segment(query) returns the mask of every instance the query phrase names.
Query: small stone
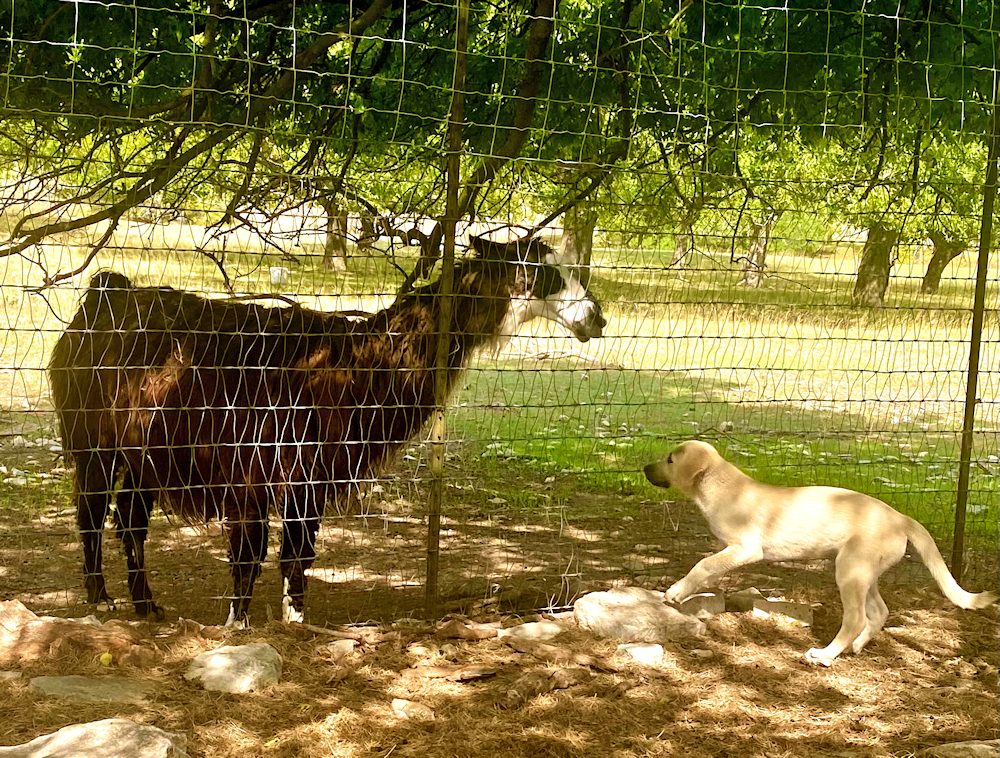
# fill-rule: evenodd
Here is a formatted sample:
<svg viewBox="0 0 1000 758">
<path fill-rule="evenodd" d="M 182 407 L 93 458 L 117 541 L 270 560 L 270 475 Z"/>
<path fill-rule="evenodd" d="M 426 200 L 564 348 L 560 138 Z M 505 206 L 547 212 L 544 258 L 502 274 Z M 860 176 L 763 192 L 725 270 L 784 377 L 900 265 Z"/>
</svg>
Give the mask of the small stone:
<svg viewBox="0 0 1000 758">
<path fill-rule="evenodd" d="M 145 703 L 153 689 L 153 683 L 119 678 L 92 678 L 81 676 L 43 676 L 30 679 L 29 688 L 42 694 L 89 702 L 120 702 L 136 704 Z"/>
<path fill-rule="evenodd" d="M 425 705 L 411 701 L 399 698 L 395 698 L 392 702 L 392 708 L 393 712 L 397 717 L 409 720 L 420 721 L 433 721 L 435 718 L 435 713 L 431 708 Z"/>
<path fill-rule="evenodd" d="M 350 639 L 342 639 L 331 643 L 324 645 L 322 649 L 328 657 L 330 657 L 334 662 L 338 661 L 353 652 L 356 642 Z"/>
<path fill-rule="evenodd" d="M 705 626 L 703 622 L 663 603 L 663 593 L 636 587 L 622 587 L 603 592 L 592 592 L 578 599 L 574 605 L 574 616 L 579 626 L 590 631 L 597 637 L 619 639 L 629 642 L 664 642 L 688 636 L 705 634 Z"/>
<path fill-rule="evenodd" d="M 690 596 L 680 604 L 679 609 L 683 613 L 701 618 L 712 617 L 724 612 L 726 608 L 726 599 L 722 591 L 706 591 Z"/>
<path fill-rule="evenodd" d="M 637 661 L 646 665 L 654 665 L 661 662 L 664 650 L 662 645 L 654 643 L 625 643 L 617 647 L 617 652 L 625 654 Z"/>
<path fill-rule="evenodd" d="M 920 750 L 915 754 L 921 758 L 996 758 L 1000 753 L 1000 740 L 989 740 L 987 741 L 969 741 L 945 744 Z"/>
<path fill-rule="evenodd" d="M 187 680 L 198 682 L 207 690 L 235 693 L 244 693 L 265 688 L 278 682 L 282 671 L 282 658 L 271 645 L 260 643 L 240 646 L 227 646 L 201 654 L 193 660 L 184 676 Z"/>
<path fill-rule="evenodd" d="M 561 624 L 554 621 L 540 621 L 527 623 L 517 626 L 497 630 L 498 638 L 509 637 L 515 637 L 521 639 L 542 641 L 554 638 L 563 632 L 566 628 Z"/>
<path fill-rule="evenodd" d="M 438 646 L 432 643 L 422 642 L 414 642 L 407 647 L 407 651 L 413 655 L 423 657 L 432 657 L 438 654 L 439 650 Z"/>
<path fill-rule="evenodd" d="M 752 610 L 754 601 L 763 597 L 762 593 L 754 587 L 750 588 L 726 595 L 725 600 L 725 610 L 728 612 L 747 612 Z"/>
<path fill-rule="evenodd" d="M 809 605 L 787 601 L 770 600 L 762 598 L 754 600 L 753 607 L 754 616 L 767 616 L 773 614 L 781 615 L 805 626 L 811 626 L 813 622 L 813 610 Z"/>
<path fill-rule="evenodd" d="M 714 656 L 714 652 L 710 650 L 704 649 L 694 649 L 689 651 L 689 655 L 695 658 L 702 659 L 708 659 Z"/>
</svg>

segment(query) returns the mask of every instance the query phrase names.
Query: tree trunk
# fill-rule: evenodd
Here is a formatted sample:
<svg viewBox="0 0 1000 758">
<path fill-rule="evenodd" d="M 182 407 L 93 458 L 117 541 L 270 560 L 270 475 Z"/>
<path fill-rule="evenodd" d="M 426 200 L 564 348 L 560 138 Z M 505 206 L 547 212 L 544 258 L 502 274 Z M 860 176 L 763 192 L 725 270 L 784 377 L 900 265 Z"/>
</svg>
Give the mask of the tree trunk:
<svg viewBox="0 0 1000 758">
<path fill-rule="evenodd" d="M 361 231 L 357 244 L 358 249 L 363 250 L 370 250 L 378 239 L 379 235 L 376 229 L 376 219 L 368 210 L 362 210 L 359 215 Z"/>
<path fill-rule="evenodd" d="M 670 268 L 684 268 L 688 257 L 694 246 L 693 233 L 693 216 L 685 216 L 680 225 L 680 232 L 674 235 L 674 243 L 675 241 L 674 253 L 670 264 Z"/>
<path fill-rule="evenodd" d="M 762 221 L 750 221 L 751 239 L 749 249 L 744 268 L 744 278 L 742 283 L 749 287 L 755 288 L 761 285 L 766 265 L 766 257 L 772 230 L 778 218 L 777 214 L 771 213 Z"/>
<path fill-rule="evenodd" d="M 564 227 L 560 247 L 560 256 L 562 263 L 576 270 L 581 281 L 585 287 L 589 286 L 594 234 L 599 214 L 588 205 L 577 204 L 565 212 L 563 219 Z"/>
<path fill-rule="evenodd" d="M 856 305 L 879 307 L 884 304 L 884 299 L 888 286 L 891 267 L 891 252 L 898 239 L 898 233 L 875 222 L 869 228 L 853 292 L 853 300 Z"/>
<path fill-rule="evenodd" d="M 323 261 L 324 267 L 328 270 L 346 271 L 348 224 L 348 214 L 346 210 L 342 210 L 339 204 L 333 198 L 325 197 L 320 201 L 326 215 L 326 234 Z"/>
<path fill-rule="evenodd" d="M 928 264 L 921 286 L 921 294 L 933 294 L 938 291 L 942 274 L 951 261 L 962 254 L 968 248 L 968 242 L 961 240 L 952 240 L 939 231 L 933 231 L 928 234 L 933 244 L 933 254 Z"/>
</svg>

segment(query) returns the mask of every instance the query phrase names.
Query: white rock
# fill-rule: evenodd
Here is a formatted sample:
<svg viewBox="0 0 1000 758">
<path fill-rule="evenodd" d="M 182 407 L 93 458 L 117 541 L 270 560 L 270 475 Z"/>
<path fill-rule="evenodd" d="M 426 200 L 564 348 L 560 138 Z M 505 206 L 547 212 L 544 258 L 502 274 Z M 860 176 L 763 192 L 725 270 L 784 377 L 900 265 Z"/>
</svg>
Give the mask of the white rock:
<svg viewBox="0 0 1000 758">
<path fill-rule="evenodd" d="M 51 734 L 42 736 L 22 745 L 0 748 L 0 758 L 187 758 L 187 739 L 184 733 L 167 732 L 152 726 L 121 719 L 108 719 L 95 722 L 70 725 Z"/>
<path fill-rule="evenodd" d="M 425 721 L 435 720 L 435 713 L 431 708 L 425 705 L 411 701 L 399 698 L 395 698 L 392 702 L 392 708 L 393 712 L 397 717 L 410 720 Z"/>
<path fill-rule="evenodd" d="M 337 661 L 353 652 L 355 641 L 350 639 L 341 639 L 324 646 L 324 649 L 333 660 Z"/>
<path fill-rule="evenodd" d="M 532 622 L 504 629 L 497 629 L 497 638 L 510 637 L 529 640 L 546 640 L 554 638 L 566 630 L 559 622 L 545 620 L 544 621 Z"/>
<path fill-rule="evenodd" d="M 121 702 L 135 704 L 145 703 L 153 688 L 153 683 L 121 678 L 93 678 L 81 676 L 42 676 L 33 678 L 29 683 L 29 688 L 42 694 L 89 702 Z"/>
<path fill-rule="evenodd" d="M 704 634 L 706 625 L 698 619 L 687 615 L 663 603 L 663 593 L 635 587 L 623 587 L 604 592 L 591 593 L 578 599 L 574 605 L 574 617 L 580 626 L 591 631 L 595 636 L 620 639 L 630 642 L 664 642 L 683 637 Z"/>
<path fill-rule="evenodd" d="M 617 651 L 627 655 L 639 662 L 648 665 L 653 665 L 661 661 L 664 651 L 662 645 L 654 643 L 625 643 L 617 647 Z"/>
<path fill-rule="evenodd" d="M 235 693 L 243 693 L 264 688 L 278 682 L 282 671 L 282 660 L 276 649 L 270 645 L 260 643 L 238 646 L 227 646 L 201 654 L 194 659 L 185 674 L 186 679 L 200 683 L 207 690 Z"/>
<path fill-rule="evenodd" d="M 997 758 L 1000 754 L 1000 740 L 991 740 L 989 741 L 971 741 L 950 743 L 921 750 L 916 754 L 922 758 Z"/>
</svg>

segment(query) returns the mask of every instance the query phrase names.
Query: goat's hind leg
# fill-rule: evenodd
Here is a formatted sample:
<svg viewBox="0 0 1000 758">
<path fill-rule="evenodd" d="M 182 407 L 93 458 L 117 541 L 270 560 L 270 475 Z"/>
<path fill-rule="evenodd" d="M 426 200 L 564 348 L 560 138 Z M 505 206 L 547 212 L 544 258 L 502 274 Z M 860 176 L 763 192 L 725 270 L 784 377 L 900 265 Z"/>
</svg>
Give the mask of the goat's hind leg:
<svg viewBox="0 0 1000 758">
<path fill-rule="evenodd" d="M 148 532 L 148 526 L 155 495 L 148 490 L 138 489 L 131 472 L 127 472 L 123 485 L 117 496 L 115 514 L 117 533 L 124 547 L 127 562 L 129 587 L 136 614 L 143 618 L 153 614 L 157 620 L 164 620 L 164 610 L 153 601 L 152 593 L 148 583 L 145 566 L 144 547 Z"/>
<path fill-rule="evenodd" d="M 115 609 L 114 601 L 108 593 L 102 567 L 103 561 L 103 531 L 107 519 L 115 478 L 115 455 L 107 451 L 76 456 L 75 484 L 78 528 L 80 533 L 84 557 L 84 578 L 88 604 L 106 603 L 111 610 Z"/>
</svg>

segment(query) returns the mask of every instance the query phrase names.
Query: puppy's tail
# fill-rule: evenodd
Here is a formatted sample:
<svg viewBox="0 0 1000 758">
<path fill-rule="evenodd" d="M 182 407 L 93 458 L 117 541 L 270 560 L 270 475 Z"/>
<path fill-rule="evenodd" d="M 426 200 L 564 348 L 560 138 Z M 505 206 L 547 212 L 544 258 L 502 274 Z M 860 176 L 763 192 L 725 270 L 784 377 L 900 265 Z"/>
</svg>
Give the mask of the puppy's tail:
<svg viewBox="0 0 1000 758">
<path fill-rule="evenodd" d="M 945 596 L 953 603 L 961 608 L 970 609 L 984 608 L 998 601 L 998 594 L 993 592 L 968 593 L 960 587 L 947 567 L 937 546 L 929 532 L 919 522 L 905 516 L 905 533 L 908 540 L 915 548 Z"/>
</svg>

